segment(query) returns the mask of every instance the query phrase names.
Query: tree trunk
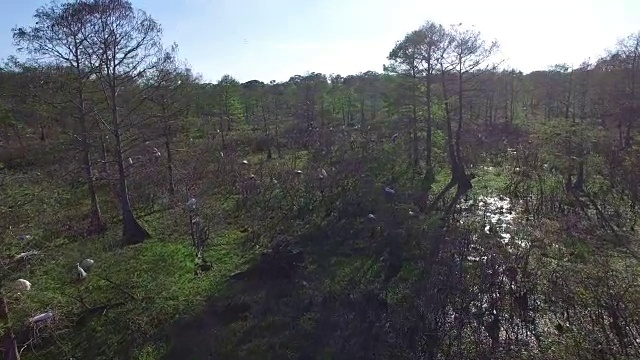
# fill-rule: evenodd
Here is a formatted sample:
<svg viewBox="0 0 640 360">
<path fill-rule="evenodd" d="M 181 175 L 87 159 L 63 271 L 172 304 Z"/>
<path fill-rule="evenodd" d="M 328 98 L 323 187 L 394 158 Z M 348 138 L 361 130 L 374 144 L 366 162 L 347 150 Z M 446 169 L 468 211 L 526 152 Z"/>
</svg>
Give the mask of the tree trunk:
<svg viewBox="0 0 640 360">
<path fill-rule="evenodd" d="M 169 133 L 170 129 L 165 132 L 165 148 L 167 155 L 167 165 L 168 187 L 168 193 L 172 198 L 175 194 L 175 187 L 173 171 L 173 155 L 171 149 L 170 137 Z"/>
<path fill-rule="evenodd" d="M 93 174 L 91 155 L 91 150 L 89 140 L 89 136 L 86 122 L 84 98 L 83 94 L 80 91 L 79 95 L 80 105 L 80 116 L 79 121 L 81 136 L 82 159 L 85 179 L 87 182 L 91 205 L 90 216 L 90 222 L 88 232 L 90 234 L 97 234 L 103 232 L 105 229 L 105 225 L 102 220 Z"/>
<path fill-rule="evenodd" d="M 103 178 L 107 178 L 109 174 L 109 169 L 107 157 L 107 149 L 106 142 L 102 136 L 100 138 L 101 151 L 102 159 L 101 157 L 102 164 L 102 168 Z"/>
<path fill-rule="evenodd" d="M 224 123 L 224 119 L 221 115 L 220 120 L 220 124 L 219 128 L 221 135 L 221 146 L 222 150 L 225 150 L 226 148 L 225 135 Z"/>
<path fill-rule="evenodd" d="M 20 356 L 17 347 L 17 343 L 11 326 L 6 298 L 3 294 L 1 298 L 0 309 L 0 323 L 5 323 L 7 327 L 6 326 L 5 332 L 2 336 L 2 346 L 4 350 L 4 360 L 19 360 Z"/>
<path fill-rule="evenodd" d="M 145 239 L 150 238 L 150 234 L 144 229 L 134 216 L 130 202 L 124 165 L 123 154 L 120 130 L 120 125 L 117 107 L 117 96 L 115 84 L 111 84 L 111 106 L 113 129 L 113 133 L 115 141 L 115 152 L 118 169 L 120 201 L 123 222 L 122 235 L 122 240 L 124 245 L 132 245 L 142 243 Z"/>
<path fill-rule="evenodd" d="M 418 169 L 419 165 L 419 151 L 418 140 L 417 117 L 417 109 L 416 88 L 417 84 L 416 83 L 416 77 L 414 73 L 413 77 L 412 96 L 412 125 L 411 123 L 412 131 L 412 161 L 414 168 Z"/>
<path fill-rule="evenodd" d="M 431 61 L 430 57 L 426 60 L 428 61 L 426 79 L 426 95 L 427 99 L 426 108 L 427 113 L 426 122 L 426 138 L 425 161 L 426 165 L 425 178 L 431 178 L 433 173 L 432 164 L 432 100 L 431 87 L 432 77 Z"/>
</svg>

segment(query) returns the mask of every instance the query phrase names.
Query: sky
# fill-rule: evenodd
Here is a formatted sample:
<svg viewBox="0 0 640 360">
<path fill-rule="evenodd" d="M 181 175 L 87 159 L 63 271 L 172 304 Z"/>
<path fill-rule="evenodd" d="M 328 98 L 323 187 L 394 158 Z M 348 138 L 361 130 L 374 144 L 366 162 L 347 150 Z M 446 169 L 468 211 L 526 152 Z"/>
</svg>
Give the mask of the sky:
<svg viewBox="0 0 640 360">
<path fill-rule="evenodd" d="M 587 58 L 596 59 L 603 54 L 605 49 L 613 47 L 618 39 L 640 30 L 640 0 L 451 0 L 447 1 L 421 0 L 132 0 L 134 6 L 145 10 L 163 26 L 166 45 L 176 42 L 179 47 L 179 55 L 206 81 L 215 81 L 227 73 L 242 82 L 255 79 L 267 82 L 271 80 L 284 81 L 294 75 L 316 72 L 346 75 L 370 70 L 381 71 L 389 52 L 396 42 L 428 20 L 446 25 L 462 23 L 479 30 L 487 40 L 497 39 L 500 44 L 500 53 L 496 56 L 506 65 L 527 72 L 545 69 L 554 64 L 565 63 L 577 66 Z M 12 43 L 11 28 L 31 24 L 33 14 L 38 7 L 49 2 L 40 0 L 2 0 L 0 15 L 0 59 L 17 53 Z"/>
</svg>

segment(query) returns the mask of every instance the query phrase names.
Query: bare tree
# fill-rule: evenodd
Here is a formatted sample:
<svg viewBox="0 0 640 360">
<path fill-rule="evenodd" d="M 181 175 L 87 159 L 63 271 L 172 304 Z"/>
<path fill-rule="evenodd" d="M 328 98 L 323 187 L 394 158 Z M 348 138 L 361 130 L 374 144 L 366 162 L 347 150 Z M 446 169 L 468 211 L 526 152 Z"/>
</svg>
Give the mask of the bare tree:
<svg viewBox="0 0 640 360">
<path fill-rule="evenodd" d="M 499 47 L 495 40 L 489 44 L 482 38 L 480 32 L 468 29 L 462 29 L 458 26 L 454 26 L 450 31 L 450 36 L 442 50 L 439 58 L 443 95 L 445 99 L 445 108 L 447 144 L 447 151 L 450 163 L 452 177 L 450 181 L 436 197 L 433 204 L 438 203 L 455 185 L 457 189 L 453 200 L 448 207 L 448 211 L 452 210 L 457 201 L 472 188 L 471 180 L 465 170 L 460 144 L 461 136 L 463 127 L 465 90 L 465 84 L 467 80 L 475 78 L 487 70 L 486 63 Z M 454 82 L 457 86 L 454 91 L 455 97 L 449 96 L 447 75 L 450 71 L 455 75 Z M 453 131 L 453 111 L 457 112 L 456 131 Z M 452 100 L 457 102 L 457 109 L 452 108 Z"/>
<path fill-rule="evenodd" d="M 447 40 L 447 30 L 441 25 L 430 21 L 422 25 L 416 34 L 419 38 L 420 45 L 419 49 L 426 90 L 426 142 L 425 159 L 426 165 L 425 178 L 431 181 L 435 178 L 432 162 L 432 145 L 433 123 L 433 89 L 434 75 L 437 70 L 437 58 L 439 53 Z"/>
<path fill-rule="evenodd" d="M 387 57 L 391 62 L 389 66 L 385 67 L 385 71 L 398 75 L 407 80 L 401 85 L 408 85 L 410 113 L 410 127 L 412 135 L 411 157 L 414 168 L 418 168 L 419 164 L 418 123 L 419 103 L 418 99 L 419 91 L 419 80 L 422 75 L 420 46 L 423 43 L 420 31 L 414 31 L 406 35 L 404 39 L 396 44 Z"/>
<path fill-rule="evenodd" d="M 173 150 L 172 146 L 177 130 L 177 124 L 179 119 L 187 114 L 189 108 L 189 104 L 186 100 L 192 84 L 196 82 L 197 80 L 188 68 L 182 68 L 175 59 L 166 61 L 162 68 L 157 70 L 151 80 L 157 84 L 157 89 L 148 99 L 155 105 L 154 116 L 158 119 L 159 133 L 163 143 L 167 162 L 167 190 L 170 196 L 175 196 L 175 190 Z M 175 46 L 171 53 L 175 52 Z"/>
<path fill-rule="evenodd" d="M 88 123 L 90 116 L 87 106 L 88 84 L 96 70 L 92 65 L 95 61 L 95 54 L 87 49 L 93 25 L 88 10 L 89 4 L 85 1 L 78 0 L 67 3 L 44 6 L 38 9 L 35 14 L 36 24 L 30 27 L 13 29 L 13 38 L 20 50 L 36 57 L 38 62 L 51 66 L 58 66 L 68 69 L 69 81 L 69 91 L 64 91 L 65 103 L 71 103 L 75 111 L 75 136 L 82 151 L 81 161 L 91 203 L 91 217 L 90 228 L 91 232 L 101 232 L 104 228 L 93 175 L 91 153 L 90 133 Z"/>
<path fill-rule="evenodd" d="M 125 0 L 92 0 L 90 9 L 95 16 L 95 30 L 91 35 L 88 49 L 99 56 L 98 69 L 97 74 L 107 106 L 110 120 L 102 120 L 113 136 L 115 161 L 118 168 L 118 176 L 120 203 L 123 221 L 123 243 L 127 245 L 140 243 L 151 235 L 139 223 L 134 215 L 130 201 L 124 159 L 124 141 L 141 117 L 135 117 L 142 104 L 157 90 L 158 82 L 144 83 L 145 78 L 156 72 L 172 57 L 163 50 L 161 38 L 162 33 L 160 25 L 143 11 L 134 9 L 131 3 Z"/>
</svg>

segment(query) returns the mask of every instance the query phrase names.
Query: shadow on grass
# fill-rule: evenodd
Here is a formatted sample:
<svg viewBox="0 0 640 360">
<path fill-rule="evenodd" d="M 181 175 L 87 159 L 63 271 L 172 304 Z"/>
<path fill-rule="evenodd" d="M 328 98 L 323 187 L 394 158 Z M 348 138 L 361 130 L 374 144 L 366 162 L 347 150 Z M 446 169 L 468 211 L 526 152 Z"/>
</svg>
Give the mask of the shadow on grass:
<svg viewBox="0 0 640 360">
<path fill-rule="evenodd" d="M 390 239 L 395 238 L 397 233 L 380 234 L 374 245 L 370 247 L 369 229 L 362 227 L 356 232 L 347 229 L 359 229 L 355 224 L 345 223 L 334 227 L 332 232 L 326 231 L 327 226 L 319 226 L 292 242 L 274 246 L 247 269 L 230 277 L 224 295 L 210 298 L 202 309 L 191 317 L 179 320 L 169 326 L 166 337 L 160 341 L 169 344 L 167 352 L 160 358 L 165 360 L 214 359 L 366 359 L 393 354 L 396 343 L 389 335 L 388 321 L 389 304 L 384 294 L 387 283 L 400 272 L 403 264 L 389 260 Z M 394 273 L 389 277 L 389 268 Z"/>
</svg>

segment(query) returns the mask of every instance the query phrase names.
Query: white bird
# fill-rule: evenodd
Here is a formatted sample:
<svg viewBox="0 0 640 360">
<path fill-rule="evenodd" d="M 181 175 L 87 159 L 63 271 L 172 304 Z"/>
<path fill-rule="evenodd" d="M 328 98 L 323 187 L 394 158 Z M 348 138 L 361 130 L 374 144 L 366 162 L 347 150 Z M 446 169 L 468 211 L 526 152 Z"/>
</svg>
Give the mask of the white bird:
<svg viewBox="0 0 640 360">
<path fill-rule="evenodd" d="M 250 174 L 249 177 L 250 179 L 254 179 L 257 177 L 253 174 Z"/>
<path fill-rule="evenodd" d="M 222 152 L 220 152 L 220 157 L 224 157 L 224 153 Z"/>
<path fill-rule="evenodd" d="M 28 281 L 24 279 L 19 279 L 15 281 L 14 284 L 15 289 L 22 291 L 29 291 L 31 288 L 31 283 Z"/>
<path fill-rule="evenodd" d="M 14 260 L 20 260 L 28 257 L 31 256 L 39 254 L 39 252 L 34 250 L 32 251 L 24 252 L 14 257 Z"/>
<path fill-rule="evenodd" d="M 91 259 L 87 258 L 80 262 L 80 266 L 85 272 L 89 272 L 93 266 L 95 262 Z"/>
<path fill-rule="evenodd" d="M 300 170 L 296 170 L 295 173 L 299 175 L 303 174 L 304 173 Z"/>
<path fill-rule="evenodd" d="M 243 159 L 242 164 L 247 165 L 250 163 L 246 160 L 244 160 Z"/>
<path fill-rule="evenodd" d="M 367 215 L 368 219 L 376 219 L 375 215 L 370 213 L 370 214 Z"/>
<path fill-rule="evenodd" d="M 49 320 L 50 319 L 53 317 L 53 313 L 49 311 L 37 315 L 29 319 L 29 320 L 31 323 L 35 323 Z"/>
<path fill-rule="evenodd" d="M 414 214 L 416 213 L 411 210 L 409 210 L 409 215 L 411 216 L 416 215 Z"/>
<path fill-rule="evenodd" d="M 395 190 L 394 190 L 391 188 L 387 186 L 388 187 L 385 187 L 384 191 L 389 194 L 395 194 Z"/>
<path fill-rule="evenodd" d="M 327 171 L 326 173 L 325 169 L 320 169 L 320 179 L 323 179 L 327 177 Z"/>
<path fill-rule="evenodd" d="M 195 211 L 196 209 L 196 199 L 194 198 L 190 198 L 190 199 L 186 204 L 189 211 Z"/>
<path fill-rule="evenodd" d="M 87 274 L 83 268 L 81 267 L 79 263 L 77 263 L 77 267 L 76 272 L 78 280 L 82 280 L 86 279 L 87 275 Z"/>
<path fill-rule="evenodd" d="M 131 157 L 129 157 L 128 160 L 131 165 L 133 164 L 133 161 Z"/>
<path fill-rule="evenodd" d="M 161 154 L 158 149 L 154 147 L 153 149 L 154 151 L 154 155 L 157 157 L 161 157 Z"/>
</svg>

